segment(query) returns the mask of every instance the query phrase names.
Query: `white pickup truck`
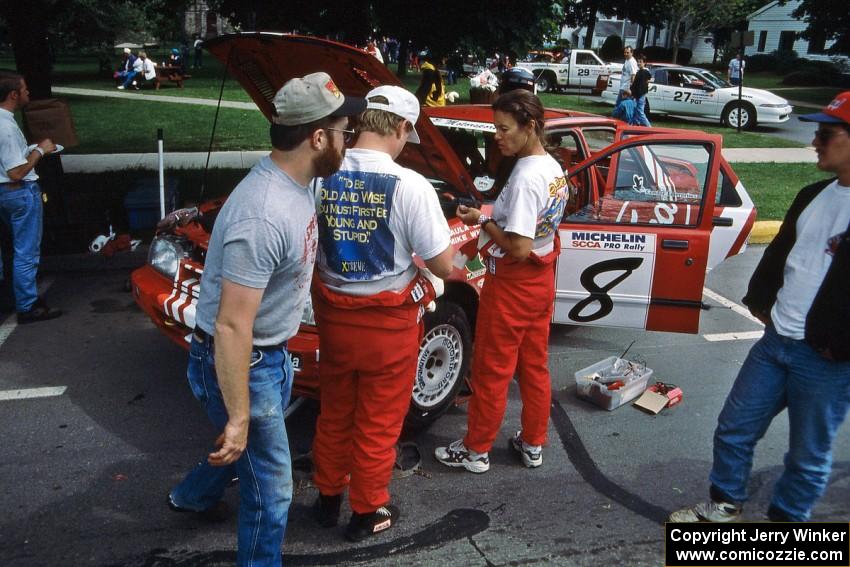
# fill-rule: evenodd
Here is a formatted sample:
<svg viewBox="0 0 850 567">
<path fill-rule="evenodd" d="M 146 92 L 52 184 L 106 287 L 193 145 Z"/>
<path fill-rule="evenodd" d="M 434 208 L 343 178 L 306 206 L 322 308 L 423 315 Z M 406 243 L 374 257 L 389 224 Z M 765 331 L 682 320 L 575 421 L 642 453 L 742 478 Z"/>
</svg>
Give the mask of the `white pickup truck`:
<svg viewBox="0 0 850 567">
<path fill-rule="evenodd" d="M 531 52 L 527 60 L 518 62 L 516 66 L 527 69 L 535 75 L 538 92 L 546 92 L 566 88 L 595 88 L 600 75 L 608 75 L 622 70 L 622 64 L 603 62 L 592 50 L 574 49 L 569 52 L 568 63 L 562 63 L 554 58 L 553 54 L 546 52 Z"/>
</svg>

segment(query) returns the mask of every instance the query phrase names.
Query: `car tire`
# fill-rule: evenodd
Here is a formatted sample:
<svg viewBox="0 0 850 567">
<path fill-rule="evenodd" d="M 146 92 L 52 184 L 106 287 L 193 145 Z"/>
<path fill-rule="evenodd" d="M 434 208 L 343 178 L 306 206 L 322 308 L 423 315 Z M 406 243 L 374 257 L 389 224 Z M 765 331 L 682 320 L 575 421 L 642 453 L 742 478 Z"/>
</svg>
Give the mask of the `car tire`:
<svg viewBox="0 0 850 567">
<path fill-rule="evenodd" d="M 552 73 L 548 72 L 544 72 L 537 77 L 535 82 L 537 91 L 539 93 L 543 93 L 550 92 L 554 90 L 557 84 L 555 78 Z"/>
<path fill-rule="evenodd" d="M 472 340 L 472 331 L 466 312 L 456 304 L 450 301 L 438 301 L 436 312 L 425 314 L 425 333 L 420 345 L 413 391 L 410 407 L 405 420 L 405 430 L 423 430 L 429 426 L 452 405 L 463 384 L 471 362 Z"/>
<path fill-rule="evenodd" d="M 738 128 L 738 115 L 741 120 L 741 129 L 750 130 L 754 128 L 757 122 L 756 111 L 754 107 L 749 103 L 745 102 L 740 103 L 733 101 L 724 108 L 721 121 L 723 125 L 732 128 Z"/>
</svg>

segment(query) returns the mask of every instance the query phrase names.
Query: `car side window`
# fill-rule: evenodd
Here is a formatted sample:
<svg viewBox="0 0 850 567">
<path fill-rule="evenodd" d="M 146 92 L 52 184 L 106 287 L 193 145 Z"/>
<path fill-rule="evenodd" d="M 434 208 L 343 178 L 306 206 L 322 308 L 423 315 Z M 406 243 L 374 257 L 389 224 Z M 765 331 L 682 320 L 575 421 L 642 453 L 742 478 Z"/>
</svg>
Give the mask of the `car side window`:
<svg viewBox="0 0 850 567">
<path fill-rule="evenodd" d="M 588 148 L 591 154 L 609 146 L 615 141 L 616 130 L 612 128 L 585 128 L 581 130 Z"/>
<path fill-rule="evenodd" d="M 692 228 L 699 224 L 702 204 L 705 193 L 711 153 L 707 147 L 696 143 L 656 143 L 639 144 L 622 148 L 610 156 L 571 175 L 570 179 L 578 189 L 576 203 L 566 220 L 570 222 L 614 224 L 666 224 Z"/>
<path fill-rule="evenodd" d="M 576 64 L 581 65 L 598 65 L 598 61 L 591 55 L 586 53 L 576 53 Z"/>
<path fill-rule="evenodd" d="M 547 149 L 565 171 L 570 169 L 574 165 L 584 160 L 584 156 L 578 138 L 575 132 L 571 130 L 555 130 L 546 132 Z"/>
<path fill-rule="evenodd" d="M 737 207 L 742 206 L 742 200 L 732 181 L 727 170 L 728 165 L 721 164 L 717 182 L 715 201 L 715 205 Z"/>
</svg>

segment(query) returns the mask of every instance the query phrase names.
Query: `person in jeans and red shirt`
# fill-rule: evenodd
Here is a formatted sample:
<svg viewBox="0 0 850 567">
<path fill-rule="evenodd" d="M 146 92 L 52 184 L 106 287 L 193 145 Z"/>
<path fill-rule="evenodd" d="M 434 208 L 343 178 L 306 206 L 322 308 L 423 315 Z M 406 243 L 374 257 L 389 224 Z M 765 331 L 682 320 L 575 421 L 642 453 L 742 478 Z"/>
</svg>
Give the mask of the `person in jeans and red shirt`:
<svg viewBox="0 0 850 567">
<path fill-rule="evenodd" d="M 817 168 L 837 174 L 837 178 L 809 185 L 798 193 L 772 243 L 768 246 L 750 282 L 744 303 L 766 326 L 764 337 L 755 344 L 743 365 L 721 411 L 714 437 L 714 460 L 710 477 L 710 500 L 670 514 L 669 522 L 731 522 L 740 519 L 756 445 L 776 415 L 786 408 L 790 425 L 789 449 L 785 456 L 783 472 L 775 486 L 766 517 L 772 521 L 806 521 L 827 485 L 831 471 L 833 441 L 850 408 L 850 226 L 850 90 L 839 94 L 822 112 L 799 117 L 819 124 L 813 142 L 818 157 Z"/>
</svg>

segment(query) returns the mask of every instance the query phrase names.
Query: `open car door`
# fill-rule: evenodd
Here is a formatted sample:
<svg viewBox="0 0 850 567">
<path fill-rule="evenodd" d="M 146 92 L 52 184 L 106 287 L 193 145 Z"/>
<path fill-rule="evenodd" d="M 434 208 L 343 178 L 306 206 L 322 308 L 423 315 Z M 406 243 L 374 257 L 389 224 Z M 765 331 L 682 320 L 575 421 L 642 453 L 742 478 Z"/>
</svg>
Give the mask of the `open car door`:
<svg viewBox="0 0 850 567">
<path fill-rule="evenodd" d="M 639 328 L 650 330 L 697 333 L 698 329 L 719 169 L 721 138 L 715 135 L 681 131 L 628 137 L 570 169 L 569 178 L 575 188 L 560 228 L 561 252 L 557 265 L 556 298 L 553 322 L 560 323 Z"/>
</svg>

